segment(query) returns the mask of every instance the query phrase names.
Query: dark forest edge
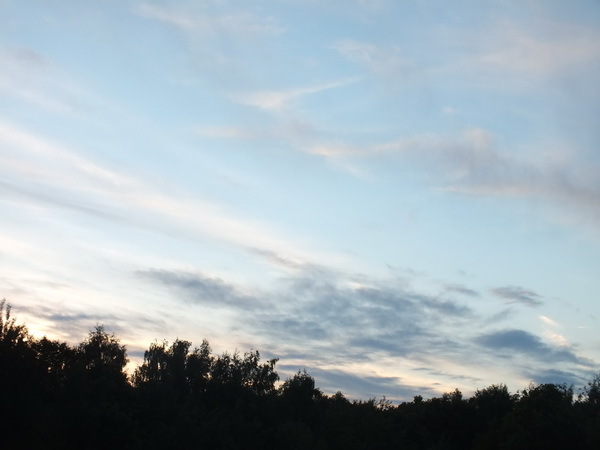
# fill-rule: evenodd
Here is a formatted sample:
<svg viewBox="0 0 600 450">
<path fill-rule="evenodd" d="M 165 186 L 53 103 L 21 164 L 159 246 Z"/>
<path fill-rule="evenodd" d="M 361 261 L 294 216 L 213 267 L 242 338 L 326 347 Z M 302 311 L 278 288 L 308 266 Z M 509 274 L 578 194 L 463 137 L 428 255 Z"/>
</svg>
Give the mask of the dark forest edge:
<svg viewBox="0 0 600 450">
<path fill-rule="evenodd" d="M 350 401 L 340 392 L 328 396 L 315 386 L 315 380 L 303 370 L 278 385 L 277 358 L 262 362 L 258 351 L 214 356 L 207 340 L 194 349 L 188 341 L 152 343 L 144 355 L 144 362 L 129 377 L 124 369 L 128 361 L 125 345 L 99 325 L 78 345 L 30 336 L 26 326 L 17 324 L 3 299 L 0 304 L 0 414 L 3 448 L 35 449 L 39 448 L 200 449 L 578 449 L 600 449 L 600 373 L 575 396 L 571 385 L 549 383 L 530 386 L 512 395 L 505 385 L 493 385 L 477 391 L 472 398 L 464 398 L 458 389 L 428 400 L 416 395 L 412 401 L 394 405 L 384 400 Z"/>
</svg>

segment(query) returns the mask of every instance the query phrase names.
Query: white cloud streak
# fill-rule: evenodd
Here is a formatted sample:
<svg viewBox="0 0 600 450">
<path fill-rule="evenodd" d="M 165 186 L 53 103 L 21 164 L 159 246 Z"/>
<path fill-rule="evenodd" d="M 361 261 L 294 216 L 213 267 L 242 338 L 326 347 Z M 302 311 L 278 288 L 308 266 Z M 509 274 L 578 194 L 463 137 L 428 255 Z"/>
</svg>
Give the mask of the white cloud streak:
<svg viewBox="0 0 600 450">
<path fill-rule="evenodd" d="M 527 198 L 549 201 L 556 207 L 571 209 L 585 222 L 592 224 L 600 224 L 600 167 L 589 165 L 585 169 L 567 154 L 557 160 L 540 158 L 530 161 L 510 155 L 509 150 L 497 148 L 493 134 L 483 129 L 474 128 L 465 130 L 460 136 L 422 135 L 382 143 L 359 146 L 336 142 L 316 144 L 305 148 L 308 153 L 324 157 L 340 165 L 360 161 L 364 165 L 383 158 L 410 161 L 422 170 L 429 182 L 435 183 L 437 188 L 448 192 L 487 196 L 501 196 Z"/>
<path fill-rule="evenodd" d="M 505 90 L 508 85 L 521 90 L 525 81 L 528 87 L 551 78 L 556 78 L 569 71 L 581 71 L 583 67 L 597 67 L 600 63 L 600 34 L 598 30 L 579 25 L 541 20 L 533 27 L 528 27 L 512 19 L 495 19 L 487 27 L 460 29 L 447 27 L 436 30 L 434 35 L 411 42 L 403 42 L 403 47 L 377 42 L 370 42 L 353 39 L 345 39 L 335 42 L 331 47 L 347 60 L 363 66 L 376 75 L 384 77 L 394 84 L 405 84 L 409 74 L 411 83 L 419 84 L 419 80 L 428 83 L 445 83 L 448 77 L 458 76 L 474 86 Z M 436 58 L 429 58 L 434 53 Z"/>
<path fill-rule="evenodd" d="M 288 108 L 291 102 L 305 96 L 344 86 L 357 81 L 356 77 L 343 80 L 306 87 L 277 91 L 262 91 L 238 94 L 231 96 L 233 101 L 243 104 L 256 107 L 260 109 L 272 111 L 281 111 Z"/>
<path fill-rule="evenodd" d="M 335 43 L 330 47 L 337 51 L 344 57 L 351 61 L 365 66 L 376 74 L 388 76 L 397 76 L 403 73 L 412 66 L 413 62 L 406 56 L 400 47 L 386 48 L 367 42 L 350 39 L 345 39 Z"/>
<path fill-rule="evenodd" d="M 49 112 L 62 114 L 75 112 L 78 108 L 72 100 L 77 96 L 76 88 L 72 82 L 66 82 L 62 73 L 46 58 L 38 52 L 26 47 L 17 47 L 11 48 L 0 46 L 0 65 L 2 69 L 0 73 L 0 92 L 8 96 L 19 99 Z"/>
<path fill-rule="evenodd" d="M 209 1 L 192 9 L 168 8 L 146 3 L 139 6 L 136 11 L 142 16 L 161 21 L 177 28 L 186 33 L 194 35 L 217 35 L 223 33 L 240 37 L 249 37 L 259 35 L 274 35 L 282 33 L 284 29 L 271 17 L 261 17 L 247 10 L 229 8 L 216 2 Z"/>
<path fill-rule="evenodd" d="M 288 255 L 293 259 L 304 260 L 326 256 L 321 253 L 302 250 L 289 240 L 281 237 L 267 225 L 239 218 L 225 212 L 224 208 L 196 197 L 192 198 L 182 193 L 179 197 L 164 194 L 146 181 L 108 169 L 82 156 L 75 151 L 7 123 L 0 121 L 0 142 L 3 146 L 3 151 L 0 155 L 2 166 L 0 173 L 5 181 L 4 186 L 14 192 L 28 193 L 35 202 L 51 201 L 68 206 L 81 205 L 80 211 L 96 209 L 116 218 L 120 217 L 145 228 L 170 229 L 174 232 L 183 232 L 189 237 L 209 236 L 221 242 L 250 250 L 247 243 L 251 242 L 253 247 L 277 254 Z"/>
<path fill-rule="evenodd" d="M 538 25 L 537 30 L 525 30 L 511 23 L 501 23 L 494 29 L 487 32 L 482 40 L 471 41 L 477 49 L 473 61 L 495 70 L 527 73 L 538 76 L 550 74 L 560 71 L 568 70 L 577 65 L 594 61 L 598 62 L 600 55 L 600 35 L 597 30 L 561 23 L 545 21 Z M 542 30 L 543 34 L 538 31 Z"/>
</svg>

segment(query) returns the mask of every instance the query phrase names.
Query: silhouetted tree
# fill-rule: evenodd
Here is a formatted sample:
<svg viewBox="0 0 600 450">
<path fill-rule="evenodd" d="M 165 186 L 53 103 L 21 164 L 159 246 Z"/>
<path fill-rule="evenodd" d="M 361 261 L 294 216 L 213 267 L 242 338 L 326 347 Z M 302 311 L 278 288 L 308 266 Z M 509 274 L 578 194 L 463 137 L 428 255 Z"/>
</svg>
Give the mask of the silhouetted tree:
<svg viewBox="0 0 600 450">
<path fill-rule="evenodd" d="M 85 370 L 93 377 L 114 377 L 121 380 L 125 380 L 126 376 L 124 372 L 124 368 L 128 361 L 125 346 L 120 344 L 120 340 L 113 335 L 107 333 L 102 325 L 98 325 L 79 346 Z"/>
<path fill-rule="evenodd" d="M 317 428 L 320 418 L 317 414 L 317 406 L 319 401 L 323 396 L 322 392 L 315 386 L 315 379 L 304 370 L 296 373 L 293 377 L 286 379 L 279 389 L 280 398 L 283 404 L 285 414 L 293 420 L 307 424 L 313 429 Z"/>
<path fill-rule="evenodd" d="M 28 340 L 29 336 L 27 329 L 25 325 L 17 325 L 15 318 L 11 317 L 11 305 L 7 303 L 5 298 L 0 301 L 0 344 L 6 349 L 24 344 Z"/>
<path fill-rule="evenodd" d="M 526 389 L 520 392 L 519 399 L 511 413 L 507 417 L 502 432 L 504 437 L 501 448 L 522 449 L 532 450 L 554 448 L 577 449 L 582 448 L 582 431 L 574 416 L 573 403 L 573 389 L 563 384 L 553 384 L 549 383 L 536 385 L 532 384 Z"/>
<path fill-rule="evenodd" d="M 76 361 L 73 369 L 69 374 L 69 381 L 66 386 L 63 402 L 64 419 L 70 430 L 70 448 L 78 447 L 91 449 L 113 447 L 124 447 L 130 437 L 128 427 L 130 426 L 128 412 L 130 401 L 130 388 L 124 368 L 128 361 L 126 349 L 114 335 L 106 332 L 103 326 L 99 325 L 90 332 L 85 340 L 76 347 Z"/>
<path fill-rule="evenodd" d="M 143 363 L 134 371 L 129 384 L 124 371 L 127 360 L 126 346 L 98 325 L 79 346 L 30 336 L 25 325 L 17 324 L 5 300 L 0 305 L 0 422 L 3 427 L 1 448 L 98 449 L 110 448 L 139 449 L 300 449 L 339 450 L 400 448 L 405 449 L 600 449 L 600 374 L 596 375 L 573 402 L 573 389 L 563 384 L 534 384 L 513 396 L 502 383 L 478 390 L 471 399 L 465 399 L 459 389 L 428 399 L 419 396 L 396 407 L 386 400 L 350 401 L 340 392 L 328 397 L 316 387 L 314 378 L 304 370 L 285 380 L 277 390 L 276 358 L 261 363 L 259 351 L 213 356 L 207 340 L 191 351 L 191 343 L 177 338 L 170 346 L 166 341 L 153 343 L 145 353 Z"/>
<path fill-rule="evenodd" d="M 579 396 L 577 407 L 579 413 L 578 418 L 580 421 L 585 423 L 585 441 L 588 448 L 600 448 L 600 373 L 597 373 L 587 384 L 583 389 L 583 391 Z"/>
<path fill-rule="evenodd" d="M 18 441 L 16 436 L 27 432 L 28 412 L 30 405 L 35 407 L 37 403 L 39 380 L 35 357 L 30 345 L 30 337 L 26 327 L 17 324 L 15 318 L 11 317 L 11 307 L 4 298 L 0 303 L 0 417 L 3 430 L 11 430 L 10 433 L 3 432 L 2 440 L 6 440 L 8 445 L 16 445 Z"/>
<path fill-rule="evenodd" d="M 193 352 L 187 356 L 186 371 L 186 377 L 192 394 L 197 396 L 204 392 L 208 383 L 214 358 L 211 354 L 211 348 L 207 340 L 203 340 L 199 348 L 198 347 L 194 348 Z"/>
<path fill-rule="evenodd" d="M 132 380 L 135 386 L 158 387 L 164 390 L 172 390 L 172 395 L 176 395 L 181 399 L 189 392 L 188 377 L 189 350 L 191 343 L 187 341 L 176 339 L 169 348 L 166 341 L 151 344 L 150 348 L 144 353 L 144 363 L 135 370 Z"/>
<path fill-rule="evenodd" d="M 581 397 L 591 406 L 595 408 L 600 408 L 600 373 L 594 375 L 593 379 L 589 381 L 583 389 L 583 394 Z"/>
<path fill-rule="evenodd" d="M 210 380 L 213 385 L 230 387 L 236 390 L 243 388 L 257 395 L 264 395 L 275 392 L 275 383 L 280 379 L 277 373 L 274 369 L 278 359 L 272 359 L 260 365 L 260 355 L 258 351 L 245 353 L 242 358 L 238 352 L 232 354 L 226 353 L 213 360 L 210 375 Z"/>
</svg>

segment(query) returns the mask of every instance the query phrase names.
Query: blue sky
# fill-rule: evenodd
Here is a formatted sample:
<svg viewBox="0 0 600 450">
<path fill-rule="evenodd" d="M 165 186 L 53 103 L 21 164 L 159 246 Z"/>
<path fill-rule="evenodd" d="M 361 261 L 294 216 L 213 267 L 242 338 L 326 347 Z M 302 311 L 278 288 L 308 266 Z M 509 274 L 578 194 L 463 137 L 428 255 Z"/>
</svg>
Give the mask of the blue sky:
<svg viewBox="0 0 600 450">
<path fill-rule="evenodd" d="M 153 339 L 209 340 L 216 352 L 259 349 L 265 357 L 280 357 L 279 372 L 285 377 L 305 367 L 325 392 L 341 391 L 353 398 L 386 397 L 393 400 L 435 395 L 458 387 L 465 393 L 503 381 L 514 391 L 534 382 L 564 382 L 582 386 L 600 364 L 600 231 L 600 5 L 595 1 L 403 1 L 379 0 L 149 1 L 97 2 L 0 0 L 0 291 L 33 333 L 79 342 L 94 325 L 101 322 L 127 343 L 133 366 Z"/>
</svg>

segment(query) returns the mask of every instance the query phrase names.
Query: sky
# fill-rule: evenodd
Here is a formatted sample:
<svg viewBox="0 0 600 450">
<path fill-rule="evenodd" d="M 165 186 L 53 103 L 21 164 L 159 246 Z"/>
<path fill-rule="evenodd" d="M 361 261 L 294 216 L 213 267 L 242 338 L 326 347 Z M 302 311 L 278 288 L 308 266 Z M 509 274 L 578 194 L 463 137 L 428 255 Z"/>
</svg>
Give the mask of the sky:
<svg viewBox="0 0 600 450">
<path fill-rule="evenodd" d="M 283 379 L 305 368 L 325 393 L 341 392 L 353 399 L 411 400 L 414 395 L 430 397 L 459 388 L 466 396 L 492 384 L 505 383 L 512 392 L 546 381 L 583 387 L 600 368 L 600 27 L 600 4 L 597 0 L 441 1 L 411 0 L 213 0 L 149 1 L 0 0 L 0 296 L 13 305 L 13 313 L 33 334 L 78 343 L 99 323 L 126 343 L 132 369 L 143 360 L 143 353 L 153 341 L 185 339 L 197 345 L 207 338 L 215 353 L 259 350 L 263 358 L 280 357 L 277 369 Z"/>
</svg>

